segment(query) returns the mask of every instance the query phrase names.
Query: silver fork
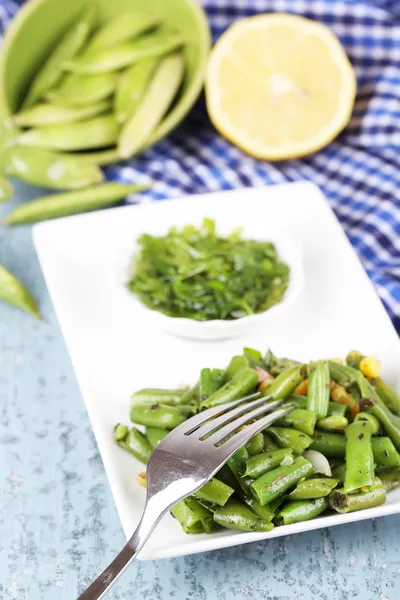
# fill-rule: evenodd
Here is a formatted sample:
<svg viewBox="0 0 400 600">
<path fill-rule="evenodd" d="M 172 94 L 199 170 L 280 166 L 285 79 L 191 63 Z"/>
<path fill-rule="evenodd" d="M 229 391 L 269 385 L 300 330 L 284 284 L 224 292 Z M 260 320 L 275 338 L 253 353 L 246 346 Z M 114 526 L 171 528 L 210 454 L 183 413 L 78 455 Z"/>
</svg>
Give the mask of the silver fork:
<svg viewBox="0 0 400 600">
<path fill-rule="evenodd" d="M 171 431 L 157 446 L 151 456 L 147 466 L 147 493 L 146 502 L 142 517 L 134 533 L 122 550 L 109 565 L 76 600 L 98 600 L 103 596 L 139 552 L 162 517 L 174 504 L 192 494 L 209 481 L 234 453 L 255 435 L 292 410 L 293 406 L 289 405 L 278 409 L 285 400 L 277 400 L 270 402 L 271 398 L 262 397 L 260 393 L 256 393 L 227 404 L 208 409 L 192 417 Z"/>
</svg>

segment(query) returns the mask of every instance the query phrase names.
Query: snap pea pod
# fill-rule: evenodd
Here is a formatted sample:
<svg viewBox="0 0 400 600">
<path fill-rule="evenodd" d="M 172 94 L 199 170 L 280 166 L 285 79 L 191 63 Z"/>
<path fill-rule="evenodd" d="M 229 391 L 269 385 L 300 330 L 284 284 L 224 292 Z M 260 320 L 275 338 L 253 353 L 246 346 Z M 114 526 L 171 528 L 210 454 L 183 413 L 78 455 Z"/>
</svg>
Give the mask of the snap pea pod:
<svg viewBox="0 0 400 600">
<path fill-rule="evenodd" d="M 279 445 L 281 448 L 292 448 L 295 454 L 302 454 L 304 450 L 312 444 L 313 438 L 302 432 L 293 429 L 280 427 L 269 427 L 268 432 Z"/>
<path fill-rule="evenodd" d="M 158 443 L 170 432 L 168 431 L 169 430 L 152 427 L 146 427 L 146 437 L 153 449 L 158 445 Z"/>
<path fill-rule="evenodd" d="M 23 104 L 24 109 L 31 106 L 40 98 L 41 94 L 55 85 L 61 78 L 63 74 L 62 65 L 66 60 L 70 60 L 79 52 L 86 42 L 94 26 L 96 17 L 97 10 L 95 4 L 88 4 L 82 13 L 71 27 L 67 31 L 50 55 L 44 65 L 33 80 Z"/>
<path fill-rule="evenodd" d="M 223 371 L 219 369 L 213 369 L 205 368 L 201 370 L 200 377 L 200 388 L 199 386 L 200 402 L 203 403 L 210 397 L 220 388 L 223 374 Z"/>
<path fill-rule="evenodd" d="M 128 158 L 132 156 L 136 153 L 144 146 L 170 106 L 180 86 L 184 73 L 184 60 L 181 53 L 176 52 L 162 59 L 153 76 L 139 106 L 132 116 L 123 126 L 118 142 L 118 153 L 123 158 Z"/>
<path fill-rule="evenodd" d="M 253 369 L 245 368 L 236 373 L 232 378 L 232 379 L 225 384 L 204 402 L 202 404 L 202 408 L 208 408 L 233 401 L 247 395 L 255 390 L 258 380 L 257 374 Z"/>
<path fill-rule="evenodd" d="M 10 200 L 13 197 L 14 193 L 14 189 L 11 183 L 5 179 L 0 178 L 0 203 Z"/>
<path fill-rule="evenodd" d="M 369 422 L 365 421 L 358 421 L 351 424 L 347 427 L 345 432 L 346 442 L 346 466 L 344 488 L 345 492 L 351 492 L 361 488 L 372 486 L 374 479 L 374 457 L 371 442 L 372 432 L 372 428 Z"/>
<path fill-rule="evenodd" d="M 224 527 L 229 529 L 233 529 L 243 531 L 250 531 L 263 532 L 273 530 L 273 524 L 269 521 L 267 521 L 255 514 L 248 508 L 237 500 L 232 498 L 221 508 L 214 513 L 214 518 L 215 522 Z"/>
<path fill-rule="evenodd" d="M 145 189 L 145 186 L 133 184 L 106 183 L 98 186 L 92 186 L 83 190 L 44 196 L 21 206 L 8 215 L 3 222 L 10 225 L 30 223 L 71 215 L 114 205 L 130 194 Z"/>
<path fill-rule="evenodd" d="M 347 411 L 347 406 L 343 404 L 339 404 L 334 402 L 329 402 L 328 407 L 328 417 L 331 416 L 339 415 L 344 417 Z M 303 409 L 307 409 L 308 400 L 308 396 L 301 396 L 293 394 L 288 397 L 288 401 L 293 402 L 296 406 L 296 408 Z"/>
<path fill-rule="evenodd" d="M 397 470 L 383 472 L 378 475 L 386 492 L 388 492 L 400 486 L 400 469 L 395 469 Z"/>
<path fill-rule="evenodd" d="M 74 60 L 65 62 L 64 66 L 66 70 L 80 74 L 86 75 L 109 72 L 119 70 L 143 59 L 162 56 L 175 50 L 184 44 L 185 38 L 179 33 L 164 30 L 160 30 L 154 34 L 145 36 L 131 42 L 126 42 L 101 50 L 95 54 L 85 55 Z"/>
<path fill-rule="evenodd" d="M 245 493 L 249 493 L 249 489 L 252 482 L 252 479 L 245 474 L 246 466 L 246 462 L 249 458 L 249 454 L 246 447 L 244 446 L 237 451 L 231 456 L 227 462 L 228 465 L 238 482 L 241 488 Z"/>
<path fill-rule="evenodd" d="M 17 138 L 17 144 L 23 146 L 32 146 L 54 150 L 62 150 L 71 151 L 84 150 L 90 148 L 98 148 L 110 146 L 115 144 L 118 138 L 119 132 L 119 125 L 113 115 L 104 115 L 86 121 L 75 123 L 49 126 L 47 127 L 33 128 L 20 134 Z"/>
<path fill-rule="evenodd" d="M 243 474 L 252 478 L 252 479 L 256 479 L 265 473 L 281 465 L 283 460 L 288 456 L 292 456 L 293 452 L 291 448 L 284 448 L 269 452 L 265 452 L 256 456 L 253 456 L 246 460 L 246 468 Z"/>
<path fill-rule="evenodd" d="M 133 455 L 139 460 L 145 464 L 147 464 L 153 449 L 144 435 L 138 429 L 134 427 L 129 430 L 128 428 L 119 424 L 115 426 L 114 433 L 115 439 L 119 446 Z M 123 432 L 125 432 L 125 436 L 123 438 Z"/>
<path fill-rule="evenodd" d="M 116 118 L 119 123 L 124 123 L 136 111 L 140 104 L 157 67 L 159 63 L 159 57 L 155 57 L 145 59 L 133 64 L 122 76 L 117 86 L 114 101 L 114 110 Z"/>
<path fill-rule="evenodd" d="M 225 371 L 224 379 L 224 383 L 229 381 L 241 370 L 250 366 L 248 358 L 242 355 L 233 356 L 228 366 Z"/>
<path fill-rule="evenodd" d="M 220 506 L 224 506 L 234 492 L 234 489 L 223 482 L 215 478 L 213 478 L 204 485 L 198 491 L 193 494 L 196 497 L 207 501 Z"/>
<path fill-rule="evenodd" d="M 376 435 L 381 430 L 381 426 L 379 420 L 371 414 L 366 412 L 361 412 L 356 415 L 356 416 L 354 420 L 355 422 L 360 421 L 368 421 L 370 424 L 372 428 L 372 435 Z"/>
<path fill-rule="evenodd" d="M 173 506 L 170 511 L 173 516 L 178 520 L 184 532 L 190 534 L 203 533 L 207 529 L 211 528 L 209 523 L 212 519 L 212 513 L 202 506 L 198 501 L 193 498 L 186 498 Z"/>
<path fill-rule="evenodd" d="M 15 146 L 5 151 L 4 159 L 5 170 L 8 176 L 12 176 L 31 185 L 61 189 L 77 189 L 90 186 L 103 181 L 103 174 L 97 165 L 83 161 L 77 156 L 72 156 L 37 148 L 33 149 L 21 146 Z"/>
<path fill-rule="evenodd" d="M 259 455 L 263 450 L 264 448 L 264 437 L 262 433 L 261 432 L 257 434 L 247 443 L 246 447 L 249 454 L 251 456 Z"/>
<path fill-rule="evenodd" d="M 277 511 L 277 510 L 284 500 L 284 496 L 277 499 L 266 505 L 262 506 L 254 496 L 244 495 L 243 493 L 242 501 L 252 512 L 259 516 L 266 521 L 272 521 Z"/>
<path fill-rule="evenodd" d="M 175 405 L 180 404 L 181 400 L 184 395 L 186 390 L 180 389 L 173 390 L 154 388 L 145 388 L 134 393 L 131 397 L 131 405 L 145 405 L 164 404 Z"/>
<path fill-rule="evenodd" d="M 317 424 L 318 429 L 324 431 L 343 432 L 348 425 L 348 420 L 346 417 L 339 415 L 326 416 L 328 417 L 318 419 Z"/>
<path fill-rule="evenodd" d="M 15 124 L 20 127 L 43 127 L 55 125 L 74 123 L 88 119 L 109 112 L 111 108 L 111 102 L 106 100 L 89 106 L 72 107 L 56 105 L 57 104 L 42 103 L 26 109 L 14 115 L 12 118 Z"/>
<path fill-rule="evenodd" d="M 385 432 L 391 439 L 398 451 L 400 451 L 400 417 L 391 413 L 389 409 L 380 398 L 378 395 L 376 398 L 370 397 L 364 397 L 361 401 L 361 407 L 378 419 L 382 425 Z"/>
<path fill-rule="evenodd" d="M 340 479 L 330 478 L 314 478 L 308 479 L 299 482 L 294 490 L 289 494 L 288 498 L 292 500 L 306 500 L 325 497 L 338 485 Z"/>
<path fill-rule="evenodd" d="M 295 460 L 291 465 L 281 466 L 266 473 L 251 483 L 251 489 L 262 506 L 267 504 L 279 497 L 297 484 L 303 478 L 308 477 L 314 473 L 314 468 L 310 462 L 303 457 L 299 456 Z"/>
<path fill-rule="evenodd" d="M 377 437 L 372 439 L 372 445 L 374 460 L 377 465 L 387 468 L 400 467 L 400 456 L 389 437 Z"/>
<path fill-rule="evenodd" d="M 381 399 L 388 408 L 396 415 L 400 415 L 400 397 L 394 389 L 388 384 L 379 377 L 378 378 L 372 379 L 371 382 L 378 394 Z"/>
<path fill-rule="evenodd" d="M 334 489 L 329 496 L 330 507 L 340 513 L 346 513 L 375 507 L 384 504 L 386 500 L 386 493 L 381 481 L 377 478 L 375 478 L 374 484 L 369 491 L 352 494 L 347 494 L 343 488 Z"/>
<path fill-rule="evenodd" d="M 66 75 L 59 86 L 50 90 L 44 94 L 44 98 L 51 103 L 65 107 L 86 107 L 106 100 L 113 94 L 116 88 L 119 78 L 115 73 L 105 73 L 84 76 L 71 73 Z"/>
<path fill-rule="evenodd" d="M 296 408 L 287 415 L 281 419 L 277 423 L 277 425 L 281 425 L 285 427 L 291 427 L 306 434 L 311 435 L 313 434 L 317 420 L 315 412 L 300 408 Z"/>
<path fill-rule="evenodd" d="M 308 401 L 307 406 L 308 410 L 315 412 L 318 418 L 325 417 L 327 416 L 330 396 L 330 376 L 328 364 L 326 361 L 319 361 L 310 364 L 310 371 L 308 381 Z"/>
<path fill-rule="evenodd" d="M 316 499 L 306 500 L 299 500 L 287 502 L 279 512 L 276 518 L 277 525 L 288 525 L 294 523 L 306 521 L 316 517 L 324 512 L 329 508 L 329 498 L 321 497 Z"/>
<path fill-rule="evenodd" d="M 186 420 L 187 416 L 180 410 L 180 407 L 163 404 L 145 405 L 137 405 L 135 404 L 131 406 L 130 414 L 130 418 L 132 422 L 151 427 L 162 429 L 172 430 L 173 429 Z"/>
<path fill-rule="evenodd" d="M 304 378 L 304 365 L 297 365 L 287 369 L 277 376 L 263 392 L 263 396 L 270 396 L 274 399 L 280 399 L 288 397 Z"/>
<path fill-rule="evenodd" d="M 309 448 L 320 452 L 329 458 L 334 457 L 344 457 L 345 455 L 346 440 L 344 435 L 336 433 L 332 433 L 319 431 L 316 430 L 312 437 L 312 442 Z"/>
<path fill-rule="evenodd" d="M 7 270 L 4 266 L 0 265 L 0 299 L 16 307 L 21 309 L 39 320 L 40 316 L 38 306 L 36 301 L 29 291 L 12 273 Z"/>
</svg>

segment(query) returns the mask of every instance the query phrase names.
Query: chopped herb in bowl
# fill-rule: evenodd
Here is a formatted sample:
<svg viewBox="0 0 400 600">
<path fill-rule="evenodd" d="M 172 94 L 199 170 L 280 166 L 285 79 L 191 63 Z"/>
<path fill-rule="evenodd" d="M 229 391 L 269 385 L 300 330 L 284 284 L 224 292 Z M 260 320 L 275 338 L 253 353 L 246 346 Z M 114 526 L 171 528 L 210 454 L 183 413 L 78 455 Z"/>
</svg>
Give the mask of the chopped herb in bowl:
<svg viewBox="0 0 400 600">
<path fill-rule="evenodd" d="M 127 286 L 148 307 L 171 317 L 187 318 L 199 321 L 219 320 L 233 320 L 263 312 L 281 301 L 289 283 L 289 267 L 279 257 L 273 242 L 244 239 L 239 230 L 234 230 L 228 237 L 222 237 L 217 234 L 214 220 L 205 219 L 200 229 L 190 224 L 181 229 L 171 228 L 165 236 L 160 237 L 144 234 L 138 239 L 138 253 L 133 257 L 131 278 Z"/>
</svg>

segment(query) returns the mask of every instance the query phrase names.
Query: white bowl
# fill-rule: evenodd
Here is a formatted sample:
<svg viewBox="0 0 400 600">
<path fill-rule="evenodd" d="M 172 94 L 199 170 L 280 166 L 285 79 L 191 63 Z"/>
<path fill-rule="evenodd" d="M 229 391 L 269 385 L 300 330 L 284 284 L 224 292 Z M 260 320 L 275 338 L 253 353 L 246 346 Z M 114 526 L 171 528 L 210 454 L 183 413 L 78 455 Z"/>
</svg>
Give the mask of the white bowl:
<svg viewBox="0 0 400 600">
<path fill-rule="evenodd" d="M 274 228 L 269 229 L 261 224 L 254 222 L 243 227 L 243 238 L 272 242 L 275 246 L 280 259 L 290 267 L 290 274 L 288 287 L 281 301 L 264 312 L 239 318 L 235 320 L 221 320 L 199 321 L 187 318 L 171 317 L 160 312 L 149 308 L 141 302 L 140 298 L 128 289 L 127 284 L 130 278 L 130 268 L 133 255 L 137 253 L 138 247 L 135 239 L 127 247 L 122 245 L 114 254 L 111 267 L 118 280 L 118 289 L 120 293 L 129 303 L 137 318 L 145 318 L 151 321 L 163 330 L 178 337 L 199 340 L 212 340 L 225 339 L 240 336 L 252 328 L 262 325 L 264 327 L 281 316 L 294 303 L 302 288 L 304 280 L 304 274 L 300 247 L 285 233 Z M 227 227 L 216 219 L 216 230 L 221 235 L 228 235 L 234 227 Z M 164 235 L 168 232 L 171 225 L 167 224 L 165 228 Z M 200 225 L 202 221 L 191 220 L 193 224 Z M 158 225 L 156 235 L 163 235 Z M 236 227 L 242 227 L 242 223 L 237 223 Z"/>
</svg>

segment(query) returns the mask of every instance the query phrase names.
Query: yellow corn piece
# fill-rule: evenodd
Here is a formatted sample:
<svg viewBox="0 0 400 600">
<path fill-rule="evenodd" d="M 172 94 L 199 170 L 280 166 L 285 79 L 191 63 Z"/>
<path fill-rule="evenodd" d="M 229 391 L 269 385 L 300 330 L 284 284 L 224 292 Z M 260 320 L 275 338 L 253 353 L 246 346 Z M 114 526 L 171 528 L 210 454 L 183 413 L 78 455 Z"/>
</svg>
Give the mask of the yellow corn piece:
<svg viewBox="0 0 400 600">
<path fill-rule="evenodd" d="M 364 375 L 369 378 L 376 378 L 380 376 L 381 369 L 381 365 L 375 356 L 368 356 L 363 358 L 360 362 L 359 368 Z"/>
<path fill-rule="evenodd" d="M 304 380 L 295 388 L 295 394 L 305 396 L 307 396 L 308 392 L 308 378 Z"/>
<path fill-rule="evenodd" d="M 145 488 L 147 487 L 146 473 L 145 472 L 140 472 L 137 476 L 136 478 L 136 482 L 141 486 Z"/>
</svg>

